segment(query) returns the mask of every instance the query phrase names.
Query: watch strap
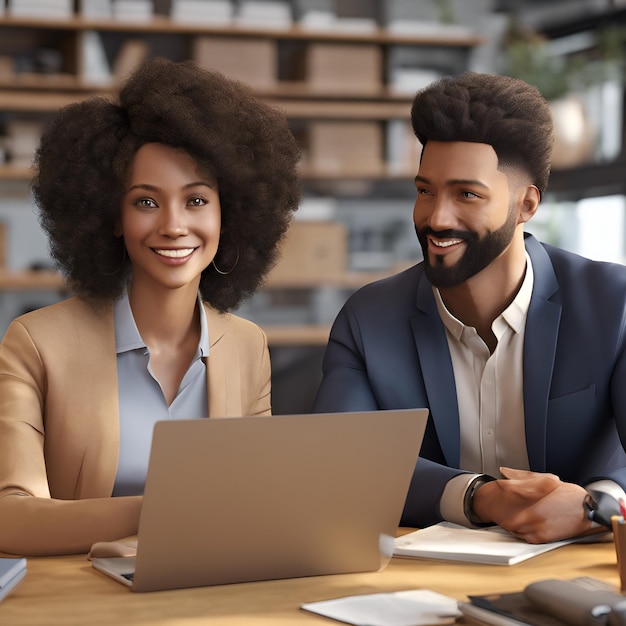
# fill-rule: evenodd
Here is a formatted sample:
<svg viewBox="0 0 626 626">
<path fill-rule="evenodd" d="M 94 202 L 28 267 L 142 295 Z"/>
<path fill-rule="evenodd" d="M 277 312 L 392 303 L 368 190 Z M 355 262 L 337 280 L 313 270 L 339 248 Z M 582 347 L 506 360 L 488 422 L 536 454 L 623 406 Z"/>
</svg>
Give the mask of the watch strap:
<svg viewBox="0 0 626 626">
<path fill-rule="evenodd" d="M 465 516 L 472 525 L 476 527 L 486 527 L 495 525 L 491 522 L 484 522 L 475 512 L 473 508 L 474 497 L 479 488 L 485 484 L 494 481 L 494 477 L 484 474 L 482 474 L 477 476 L 469 485 L 465 493 L 463 506 L 464 514 Z"/>
</svg>

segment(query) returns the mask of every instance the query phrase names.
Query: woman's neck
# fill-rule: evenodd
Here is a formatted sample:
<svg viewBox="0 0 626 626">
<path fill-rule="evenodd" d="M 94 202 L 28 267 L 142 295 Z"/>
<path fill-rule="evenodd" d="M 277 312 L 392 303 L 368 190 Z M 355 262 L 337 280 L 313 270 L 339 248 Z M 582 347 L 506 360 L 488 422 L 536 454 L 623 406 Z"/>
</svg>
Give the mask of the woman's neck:
<svg viewBox="0 0 626 626">
<path fill-rule="evenodd" d="M 197 310 L 198 296 L 197 286 L 189 286 L 179 289 L 164 289 L 156 291 L 152 289 L 143 289 L 139 286 L 132 283 L 129 287 L 129 300 L 135 323 L 142 338 L 148 347 L 152 349 L 166 345 L 172 347 L 186 345 L 192 334 L 196 343 L 199 338 L 199 311 Z"/>
</svg>

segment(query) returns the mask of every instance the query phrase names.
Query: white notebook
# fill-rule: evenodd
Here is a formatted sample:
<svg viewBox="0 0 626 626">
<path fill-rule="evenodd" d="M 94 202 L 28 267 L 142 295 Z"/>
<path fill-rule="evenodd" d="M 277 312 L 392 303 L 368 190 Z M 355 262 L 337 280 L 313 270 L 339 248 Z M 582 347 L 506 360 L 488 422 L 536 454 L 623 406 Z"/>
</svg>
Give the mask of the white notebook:
<svg viewBox="0 0 626 626">
<path fill-rule="evenodd" d="M 395 539 L 394 556 L 423 558 L 491 564 L 512 565 L 575 541 L 571 539 L 541 544 L 530 544 L 523 540 L 514 537 L 506 531 L 498 527 L 492 527 L 481 529 L 472 529 L 447 522 L 440 523 L 405 535 Z"/>
</svg>

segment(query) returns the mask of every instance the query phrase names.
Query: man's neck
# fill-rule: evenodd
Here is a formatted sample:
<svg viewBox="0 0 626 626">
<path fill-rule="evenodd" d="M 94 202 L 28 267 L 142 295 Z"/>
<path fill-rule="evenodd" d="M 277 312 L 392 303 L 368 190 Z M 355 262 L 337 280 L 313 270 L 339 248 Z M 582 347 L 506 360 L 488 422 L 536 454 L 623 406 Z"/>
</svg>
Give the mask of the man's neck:
<svg viewBox="0 0 626 626">
<path fill-rule="evenodd" d="M 460 285 L 450 288 L 440 288 L 440 295 L 447 309 L 458 319 L 466 325 L 474 327 L 492 353 L 497 342 L 492 330 L 492 323 L 514 300 L 523 282 L 526 268 L 526 256 L 522 238 L 521 245 L 514 240 L 509 248 L 497 259 L 486 268 Z"/>
</svg>

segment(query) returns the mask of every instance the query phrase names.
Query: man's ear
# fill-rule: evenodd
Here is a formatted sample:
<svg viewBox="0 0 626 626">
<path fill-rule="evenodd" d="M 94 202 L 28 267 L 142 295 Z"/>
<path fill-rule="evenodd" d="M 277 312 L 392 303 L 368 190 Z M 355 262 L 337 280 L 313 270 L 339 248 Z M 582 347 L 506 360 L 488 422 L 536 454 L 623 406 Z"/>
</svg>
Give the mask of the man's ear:
<svg viewBox="0 0 626 626">
<path fill-rule="evenodd" d="M 518 224 L 527 223 L 535 214 L 539 206 L 541 199 L 541 195 L 538 188 L 534 185 L 527 185 L 521 189 L 522 195 L 520 205 L 520 210 L 518 216 Z"/>
</svg>

